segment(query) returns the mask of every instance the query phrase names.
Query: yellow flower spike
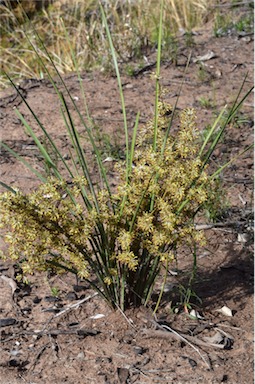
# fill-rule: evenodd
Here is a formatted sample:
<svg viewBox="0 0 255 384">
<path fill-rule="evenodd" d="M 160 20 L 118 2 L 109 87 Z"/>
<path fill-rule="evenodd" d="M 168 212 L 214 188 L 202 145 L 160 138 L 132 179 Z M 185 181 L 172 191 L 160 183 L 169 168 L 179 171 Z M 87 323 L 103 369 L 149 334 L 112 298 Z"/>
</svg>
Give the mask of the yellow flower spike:
<svg viewBox="0 0 255 384">
<path fill-rule="evenodd" d="M 111 278 L 108 276 L 104 278 L 104 283 L 109 286 L 113 283 Z"/>
<path fill-rule="evenodd" d="M 130 249 L 130 246 L 133 239 L 133 234 L 128 231 L 122 230 L 119 235 L 118 237 L 118 241 L 123 251 L 126 251 Z"/>
<path fill-rule="evenodd" d="M 153 231 L 154 229 L 153 220 L 154 218 L 153 213 L 151 213 L 145 212 L 143 215 L 138 218 L 138 223 L 137 225 L 140 230 L 145 232 L 146 234 L 147 232 L 149 233 Z"/>
<path fill-rule="evenodd" d="M 109 271 L 110 275 L 114 277 L 115 277 L 119 274 L 118 273 L 117 269 L 113 268 L 110 268 Z"/>
<path fill-rule="evenodd" d="M 118 253 L 117 260 L 122 264 L 123 264 L 127 265 L 130 270 L 135 271 L 138 264 L 138 262 L 137 258 L 134 254 L 133 252 L 123 252 L 119 254 Z"/>
</svg>

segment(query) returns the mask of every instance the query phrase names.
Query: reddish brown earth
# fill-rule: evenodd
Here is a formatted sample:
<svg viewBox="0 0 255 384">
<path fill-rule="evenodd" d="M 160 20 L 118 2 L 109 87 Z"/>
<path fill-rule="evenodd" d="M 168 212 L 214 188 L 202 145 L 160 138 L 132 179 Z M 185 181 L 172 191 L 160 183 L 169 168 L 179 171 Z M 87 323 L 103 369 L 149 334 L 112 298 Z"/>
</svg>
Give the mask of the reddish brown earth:
<svg viewBox="0 0 255 384">
<path fill-rule="evenodd" d="M 18 267 L 9 263 L 0 262 L 0 321 L 1 329 L 0 364 L 0 380 L 2 384 L 28 383 L 33 384 L 142 383 L 210 383 L 249 384 L 253 382 L 253 260 L 252 243 L 253 157 L 250 151 L 224 172 L 223 179 L 230 206 L 220 221 L 239 223 L 231 227 L 224 227 L 208 230 L 208 243 L 206 249 L 198 250 L 198 272 L 195 290 L 203 302 L 196 307 L 203 319 L 192 319 L 184 312 L 175 313 L 171 310 L 178 299 L 178 284 L 185 283 L 192 266 L 192 255 L 185 251 L 178 253 L 178 276 L 169 275 L 168 282 L 169 289 L 164 296 L 157 315 L 157 323 L 167 325 L 185 338 L 190 344 L 174 334 L 157 328 L 150 307 L 127 311 L 125 316 L 118 311 L 114 313 L 83 281 L 78 284 L 73 276 L 50 276 L 43 278 L 34 275 L 30 286 L 19 285 L 13 295 L 10 283 L 14 282 Z M 166 100 L 174 105 L 181 82 L 185 78 L 178 107 L 196 107 L 198 126 L 202 129 L 213 121 L 215 111 L 219 111 L 225 104 L 232 105 L 247 71 L 248 75 L 244 88 L 246 92 L 253 84 L 253 40 L 251 36 L 240 37 L 235 34 L 217 39 L 211 36 L 211 29 L 206 28 L 195 35 L 190 65 L 185 75 L 184 71 L 189 51 L 181 37 L 177 67 L 170 60 L 163 62 L 161 76 Z M 82 77 L 90 112 L 99 128 L 97 135 L 102 142 L 102 152 L 105 158 L 123 150 L 122 117 L 116 78 L 98 73 L 83 73 Z M 1 139 L 40 169 L 41 165 L 35 148 L 14 112 L 16 106 L 34 128 L 39 132 L 27 107 L 12 88 L 1 93 L 0 107 Z M 67 135 L 60 112 L 60 103 L 49 81 L 28 80 L 22 82 L 20 86 L 26 100 L 63 150 L 68 153 Z M 130 132 L 137 114 L 140 110 L 142 123 L 152 116 L 154 99 L 154 82 L 150 79 L 153 68 L 134 77 L 122 76 Z M 253 141 L 253 92 L 244 103 L 239 120 L 229 128 L 212 161 L 218 165 L 227 159 L 233 157 Z M 37 181 L 29 171 L 3 150 L 1 156 L 1 180 L 10 185 L 20 187 L 27 191 L 36 186 Z M 65 77 L 67 86 L 81 110 L 85 115 L 76 74 Z M 225 333 L 220 346 L 211 346 L 204 338 L 213 335 Z M 204 69 L 199 71 L 201 65 L 193 59 L 204 55 L 213 50 L 215 56 L 204 63 Z M 199 101 L 202 96 L 214 104 L 214 109 L 202 107 Z M 224 306 L 231 308 L 233 316 L 229 317 L 217 311 Z M 58 287 L 59 295 L 56 301 L 52 296 L 51 287 Z M 15 324 L 7 325 L 2 321 L 11 318 Z M 93 154 L 84 143 L 89 158 L 93 159 Z M 60 311 L 76 303 L 77 306 L 62 313 Z M 110 149 L 107 145 L 108 137 L 115 147 Z M 160 284 L 155 289 L 155 301 L 159 292 Z M 155 59 L 152 53 L 148 58 L 150 63 Z M 91 319 L 101 313 L 104 317 Z M 88 299 L 78 305 L 83 298 Z"/>
</svg>

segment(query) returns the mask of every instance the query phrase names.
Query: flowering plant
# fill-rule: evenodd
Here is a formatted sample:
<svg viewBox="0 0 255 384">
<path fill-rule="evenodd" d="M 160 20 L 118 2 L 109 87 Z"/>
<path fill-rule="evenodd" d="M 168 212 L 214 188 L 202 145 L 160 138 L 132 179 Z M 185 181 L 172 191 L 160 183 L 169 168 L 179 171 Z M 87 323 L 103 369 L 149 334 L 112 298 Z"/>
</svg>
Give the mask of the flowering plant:
<svg viewBox="0 0 255 384">
<path fill-rule="evenodd" d="M 9 256 L 12 260 L 19 261 L 25 277 L 31 273 L 52 270 L 58 273 L 69 271 L 86 280 L 97 290 L 112 307 L 119 307 L 123 310 L 129 306 L 137 306 L 148 301 L 162 264 L 167 275 L 169 263 L 175 258 L 177 249 L 184 244 L 193 246 L 199 243 L 204 245 L 205 239 L 202 232 L 196 229 L 195 220 L 208 204 L 213 204 L 218 185 L 214 180 L 227 163 L 210 175 L 208 166 L 209 160 L 227 125 L 249 93 L 239 102 L 235 102 L 222 127 L 218 129 L 224 109 L 201 144 L 196 123 L 195 110 L 186 108 L 179 115 L 179 131 L 173 135 L 171 130 L 176 109 L 163 102 L 160 97 L 160 62 L 163 7 L 161 5 L 161 15 L 158 42 L 158 53 L 156 74 L 155 111 L 152 121 L 138 131 L 139 120 L 137 116 L 131 143 L 129 143 L 124 100 L 117 61 L 108 26 L 102 8 L 102 15 L 111 50 L 116 71 L 122 105 L 126 143 L 126 157 L 124 163 L 118 160 L 116 168 L 119 178 L 117 190 L 111 190 L 101 156 L 90 129 L 82 116 L 56 68 L 56 72 L 65 88 L 86 131 L 95 153 L 98 166 L 98 172 L 105 185 L 98 191 L 93 185 L 88 164 L 79 135 L 64 97 L 55 84 L 54 80 L 49 76 L 62 104 L 62 112 L 73 149 L 71 168 L 51 137 L 25 100 L 23 99 L 41 129 L 48 144 L 47 148 L 39 139 L 19 111 L 18 115 L 38 147 L 51 176 L 47 178 L 23 160 L 22 160 L 43 182 L 36 190 L 26 194 L 1 182 L 8 190 L 0 196 L 1 227 L 4 239 L 9 245 Z M 3 143 L 2 146 L 18 158 L 20 156 Z M 37 56 L 41 64 L 47 70 L 41 57 Z M 63 165 L 60 171 L 59 162 Z"/>
</svg>

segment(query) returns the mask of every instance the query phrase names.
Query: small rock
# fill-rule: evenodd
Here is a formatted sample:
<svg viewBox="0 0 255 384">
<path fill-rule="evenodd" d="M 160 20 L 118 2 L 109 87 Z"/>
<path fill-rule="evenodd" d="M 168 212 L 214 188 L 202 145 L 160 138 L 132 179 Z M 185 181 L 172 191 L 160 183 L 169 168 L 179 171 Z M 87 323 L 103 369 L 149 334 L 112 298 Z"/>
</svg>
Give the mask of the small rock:
<svg viewBox="0 0 255 384">
<path fill-rule="evenodd" d="M 197 362 L 193 359 L 189 357 L 185 356 L 181 356 L 183 359 L 188 360 L 189 363 L 193 369 L 197 366 Z"/>
<path fill-rule="evenodd" d="M 237 241 L 240 243 L 244 243 L 248 242 L 250 237 L 248 233 L 238 233 Z"/>
<path fill-rule="evenodd" d="M 22 313 L 22 314 L 26 315 L 30 313 L 31 313 L 31 308 L 29 307 L 25 307 L 21 309 Z"/>
<path fill-rule="evenodd" d="M 40 303 L 41 301 L 41 299 L 37 296 L 33 299 L 33 303 L 36 304 Z"/>
<path fill-rule="evenodd" d="M 132 89 L 134 87 L 133 84 L 128 83 L 128 84 L 125 85 L 125 88 L 128 89 Z"/>
<path fill-rule="evenodd" d="M 197 366 L 197 363 L 194 359 L 188 358 L 189 363 L 193 369 L 194 368 Z"/>
<path fill-rule="evenodd" d="M 87 336 L 95 336 L 99 333 L 101 332 L 93 329 L 79 329 L 77 332 L 78 336 L 81 338 L 83 338 Z"/>
<path fill-rule="evenodd" d="M 78 285 L 73 285 L 73 288 L 75 292 L 80 292 L 85 290 L 86 288 L 86 286 Z"/>
<path fill-rule="evenodd" d="M 20 350 L 14 349 L 15 350 L 10 350 L 10 355 L 13 356 L 17 356 L 22 353 Z"/>
<path fill-rule="evenodd" d="M 117 372 L 120 383 L 125 384 L 127 381 L 129 377 L 129 369 L 125 368 L 119 368 L 118 366 L 117 371 Z"/>
<path fill-rule="evenodd" d="M 44 300 L 47 302 L 56 302 L 61 300 L 57 297 L 53 296 L 45 296 Z"/>
<path fill-rule="evenodd" d="M 97 362 L 95 363 L 100 363 L 104 362 L 108 363 L 112 363 L 112 359 L 111 357 L 103 356 L 102 357 L 100 356 L 98 357 L 97 357 L 95 361 Z"/>
<path fill-rule="evenodd" d="M 78 299 L 77 294 L 73 291 L 69 292 L 68 292 L 65 297 L 66 300 L 74 301 Z"/>
<path fill-rule="evenodd" d="M 9 361 L 9 365 L 12 367 L 18 367 L 19 365 L 19 361 L 16 359 L 12 359 Z"/>
<path fill-rule="evenodd" d="M 14 318 L 7 318 L 5 319 L 0 319 L 0 327 L 10 326 L 16 324 L 17 320 Z"/>
<path fill-rule="evenodd" d="M 78 352 L 77 359 L 80 360 L 84 360 L 85 356 L 85 355 L 83 351 L 79 353 Z"/>
<path fill-rule="evenodd" d="M 134 346 L 133 349 L 135 354 L 137 355 L 141 355 L 146 352 L 146 349 L 140 346 Z"/>
</svg>

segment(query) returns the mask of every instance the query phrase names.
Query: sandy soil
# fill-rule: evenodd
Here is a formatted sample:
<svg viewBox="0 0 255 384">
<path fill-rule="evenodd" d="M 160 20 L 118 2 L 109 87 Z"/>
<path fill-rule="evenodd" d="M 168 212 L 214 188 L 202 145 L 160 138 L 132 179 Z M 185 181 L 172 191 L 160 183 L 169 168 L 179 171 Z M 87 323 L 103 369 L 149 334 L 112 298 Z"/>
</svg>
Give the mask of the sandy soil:
<svg viewBox="0 0 255 384">
<path fill-rule="evenodd" d="M 1 336 L 0 357 L 0 381 L 4 384 L 28 383 L 32 384 L 147 383 L 236 383 L 251 384 L 253 380 L 253 256 L 251 231 L 253 188 L 253 162 L 252 153 L 247 153 L 225 172 L 223 178 L 230 206 L 221 222 L 238 222 L 238 225 L 208 230 L 208 246 L 198 252 L 198 272 L 195 290 L 203 302 L 196 307 L 203 319 L 191 319 L 185 312 L 173 313 L 171 309 L 178 299 L 178 285 L 185 282 L 192 265 L 192 256 L 184 251 L 178 254 L 178 276 L 169 275 L 168 282 L 169 289 L 164 296 L 155 322 L 151 308 L 130 310 L 124 315 L 118 311 L 114 313 L 84 282 L 77 282 L 73 276 L 49 276 L 45 278 L 34 276 L 30 287 L 19 284 L 14 293 L 12 288 L 17 272 L 17 266 L 9 263 L 0 262 L 0 325 Z M 177 67 L 167 57 L 162 64 L 162 84 L 166 91 L 165 99 L 174 105 L 183 77 L 184 81 L 178 107 L 196 107 L 198 124 L 201 129 L 213 121 L 215 111 L 219 111 L 225 104 L 231 105 L 247 72 L 248 76 L 244 87 L 247 91 L 253 84 L 253 36 L 239 36 L 235 34 L 220 38 L 211 37 L 210 27 L 206 27 L 195 34 L 190 66 L 184 75 L 189 49 L 185 46 L 184 37 L 180 39 Z M 90 112 L 99 128 L 96 134 L 101 146 L 103 156 L 121 155 L 123 148 L 122 117 L 116 78 L 98 73 L 83 73 L 82 77 Z M 39 132 L 31 114 L 20 97 L 11 88 L 0 95 L 0 119 L 2 140 L 40 169 L 40 159 L 32 140 L 26 134 L 14 110 L 16 106 L 31 125 Z M 60 104 L 52 86 L 48 81 L 31 79 L 21 82 L 20 88 L 26 100 L 63 150 L 68 154 L 67 136 L 60 112 Z M 153 67 L 137 73 L 134 77 L 122 76 L 130 133 L 139 109 L 142 123 L 153 114 L 154 92 L 154 82 L 150 79 Z M 216 165 L 235 155 L 253 141 L 253 95 L 245 101 L 241 115 L 243 119 L 230 127 L 213 159 Z M 32 174 L 6 152 L 1 152 L 1 180 L 8 184 L 18 186 L 27 191 L 39 184 Z M 85 114 L 77 77 L 74 73 L 65 78 L 66 84 L 80 109 Z M 222 336 L 216 347 L 211 346 L 204 337 Z M 233 316 L 229 317 L 217 311 L 224 306 L 231 308 Z M 206 54 L 213 51 L 212 59 L 200 62 L 195 59 Z M 200 104 L 203 98 L 210 101 L 214 108 L 206 108 Z M 88 156 L 93 164 L 93 154 L 90 148 L 84 144 Z M 59 293 L 57 298 L 52 295 L 52 287 L 58 287 Z M 152 53 L 147 57 L 150 63 L 154 62 L 156 54 Z M 165 325 L 175 330 L 179 335 L 166 331 Z M 154 300 L 159 292 L 160 284 L 155 290 Z"/>
</svg>

